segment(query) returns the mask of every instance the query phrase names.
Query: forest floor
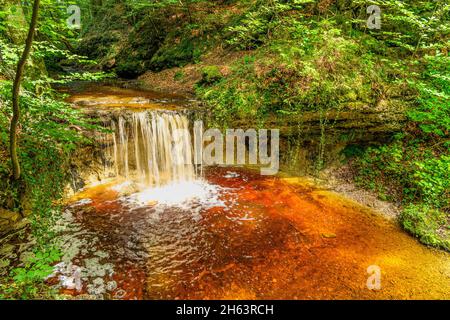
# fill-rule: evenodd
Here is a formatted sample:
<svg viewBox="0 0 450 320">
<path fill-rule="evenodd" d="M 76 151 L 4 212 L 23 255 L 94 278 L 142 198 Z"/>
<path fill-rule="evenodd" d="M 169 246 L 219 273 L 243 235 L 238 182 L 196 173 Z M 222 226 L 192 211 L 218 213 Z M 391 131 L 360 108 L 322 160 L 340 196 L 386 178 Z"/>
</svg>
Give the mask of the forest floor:
<svg viewBox="0 0 450 320">
<path fill-rule="evenodd" d="M 230 74 L 230 69 L 233 64 L 234 63 L 249 53 L 245 51 L 234 51 L 224 50 L 220 47 L 216 47 L 211 51 L 204 55 L 199 63 L 190 63 L 184 66 L 180 67 L 169 68 L 158 72 L 152 71 L 147 71 L 137 79 L 142 82 L 142 88 L 164 92 L 169 92 L 177 94 L 181 94 L 187 96 L 195 96 L 195 85 L 201 81 L 202 77 L 202 68 L 209 66 L 217 66 L 223 76 L 225 77 Z"/>
</svg>

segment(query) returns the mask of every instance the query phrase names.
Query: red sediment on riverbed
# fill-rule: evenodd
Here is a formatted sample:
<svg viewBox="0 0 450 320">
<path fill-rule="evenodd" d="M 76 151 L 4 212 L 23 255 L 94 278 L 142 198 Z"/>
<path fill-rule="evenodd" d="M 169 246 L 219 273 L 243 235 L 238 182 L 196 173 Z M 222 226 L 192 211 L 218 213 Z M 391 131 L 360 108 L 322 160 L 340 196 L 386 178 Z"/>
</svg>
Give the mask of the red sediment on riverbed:
<svg viewBox="0 0 450 320">
<path fill-rule="evenodd" d="M 373 211 L 325 190 L 318 189 L 303 179 L 285 179 L 261 176 L 256 172 L 240 169 L 214 168 L 206 171 L 205 179 L 210 183 L 227 188 L 220 197 L 225 205 L 201 209 L 199 219 L 192 219 L 191 210 L 167 207 L 155 221 L 153 204 L 131 209 L 118 199 L 118 193 L 107 186 L 95 186 L 75 199 L 90 198 L 92 202 L 84 206 L 94 208 L 87 213 L 75 215 L 88 230 L 95 230 L 100 234 L 102 249 L 110 252 L 119 288 L 124 290 L 126 299 L 421 299 L 450 299 L 450 261 L 448 253 L 427 248 L 405 233 L 394 224 Z M 128 258 L 115 252 L 115 248 L 126 246 L 131 239 L 142 254 L 129 262 L 134 265 L 127 267 L 122 262 Z M 367 268 L 376 264 L 381 270 L 381 290 L 369 290 L 366 285 L 368 277 Z M 237 173 L 237 177 L 226 175 L 230 170 Z M 113 233 L 118 227 L 121 232 Z"/>
</svg>

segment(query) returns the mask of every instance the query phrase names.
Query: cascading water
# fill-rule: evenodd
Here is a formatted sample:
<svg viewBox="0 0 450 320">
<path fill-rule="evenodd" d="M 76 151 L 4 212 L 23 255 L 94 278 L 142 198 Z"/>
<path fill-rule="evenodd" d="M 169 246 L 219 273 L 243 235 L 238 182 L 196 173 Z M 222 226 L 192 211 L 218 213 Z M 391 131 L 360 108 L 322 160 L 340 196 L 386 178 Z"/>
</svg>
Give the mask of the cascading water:
<svg viewBox="0 0 450 320">
<path fill-rule="evenodd" d="M 193 151 L 188 119 L 185 115 L 174 112 L 142 111 L 144 112 L 130 112 L 119 115 L 117 119 L 112 120 L 107 125 L 111 131 L 105 139 L 109 142 L 105 154 L 105 168 L 107 176 L 121 177 L 147 187 L 157 187 L 172 183 L 177 183 L 193 181 L 196 176 L 192 157 Z"/>
<path fill-rule="evenodd" d="M 98 110 L 98 118 L 106 119 L 105 127 L 112 131 L 103 135 L 105 174 L 110 178 L 99 182 L 97 174 L 89 176 L 92 182 L 72 196 L 55 229 L 63 254 L 63 262 L 56 264 L 54 276 L 45 283 L 54 283 L 56 276 L 63 295 L 72 294 L 80 299 L 272 299 L 449 299 L 448 278 L 450 263 L 445 253 L 430 251 L 405 234 L 394 224 L 372 211 L 322 188 L 315 188 L 310 179 L 289 176 L 283 177 L 261 176 L 256 171 L 233 167 L 207 167 L 201 176 L 196 174 L 191 158 L 192 152 L 190 133 L 178 137 L 178 129 L 187 132 L 189 124 L 182 112 L 155 111 L 156 106 L 149 103 L 143 105 L 131 101 L 142 101 L 146 94 L 95 86 L 90 93 L 82 93 L 79 99 L 107 109 Z M 368 265 L 383 267 L 382 290 L 368 290 Z M 136 106 L 150 108 L 143 112 L 136 112 Z"/>
</svg>

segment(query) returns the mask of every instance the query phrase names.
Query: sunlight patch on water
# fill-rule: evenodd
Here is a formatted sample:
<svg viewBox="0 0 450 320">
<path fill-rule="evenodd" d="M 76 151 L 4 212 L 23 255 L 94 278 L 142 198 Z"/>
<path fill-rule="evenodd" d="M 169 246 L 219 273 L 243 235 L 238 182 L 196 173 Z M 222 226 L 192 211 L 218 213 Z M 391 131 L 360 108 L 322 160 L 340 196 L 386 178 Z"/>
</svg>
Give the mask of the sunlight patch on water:
<svg viewBox="0 0 450 320">
<path fill-rule="evenodd" d="M 216 185 L 210 184 L 202 180 L 197 180 L 195 181 L 186 181 L 174 183 L 165 186 L 155 187 L 145 189 L 140 192 L 122 198 L 122 200 L 134 205 L 141 206 L 154 205 L 158 207 L 177 207 L 183 209 L 192 209 L 192 204 L 194 203 L 201 206 L 202 208 L 217 207 L 226 207 L 225 203 L 220 199 L 220 195 L 227 189 Z"/>
</svg>

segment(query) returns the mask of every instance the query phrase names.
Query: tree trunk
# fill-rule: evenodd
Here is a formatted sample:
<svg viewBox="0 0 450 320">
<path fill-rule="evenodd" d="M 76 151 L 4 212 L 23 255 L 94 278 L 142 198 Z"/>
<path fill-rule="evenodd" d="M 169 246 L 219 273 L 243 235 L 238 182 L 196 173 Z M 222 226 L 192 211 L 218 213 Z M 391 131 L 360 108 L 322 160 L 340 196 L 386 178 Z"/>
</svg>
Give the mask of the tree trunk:
<svg viewBox="0 0 450 320">
<path fill-rule="evenodd" d="M 20 165 L 17 153 L 17 128 L 20 117 L 20 109 L 19 102 L 20 86 L 23 75 L 25 65 L 31 50 L 33 40 L 37 22 L 40 0 L 34 0 L 32 17 L 28 33 L 24 50 L 18 64 L 13 86 L 13 94 L 12 98 L 13 108 L 13 115 L 10 126 L 10 153 L 12 165 L 13 176 L 14 180 L 19 180 L 20 176 Z"/>
</svg>

